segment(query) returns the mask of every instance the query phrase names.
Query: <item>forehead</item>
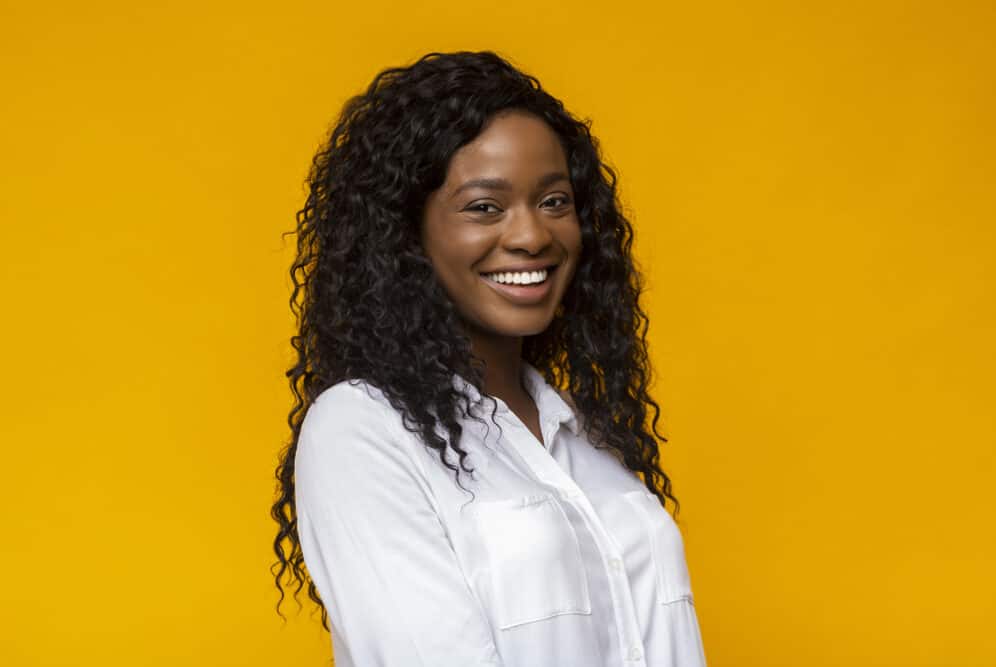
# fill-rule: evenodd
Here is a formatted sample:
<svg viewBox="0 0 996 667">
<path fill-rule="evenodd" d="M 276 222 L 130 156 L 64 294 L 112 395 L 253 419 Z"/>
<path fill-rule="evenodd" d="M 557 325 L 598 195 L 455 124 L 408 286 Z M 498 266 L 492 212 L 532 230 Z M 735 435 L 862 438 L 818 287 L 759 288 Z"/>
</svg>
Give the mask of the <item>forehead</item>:
<svg viewBox="0 0 996 667">
<path fill-rule="evenodd" d="M 514 111 L 501 113 L 492 118 L 477 137 L 454 153 L 447 170 L 447 185 L 456 186 L 463 179 L 482 176 L 503 177 L 514 182 L 518 180 L 529 183 L 537 175 L 557 168 L 566 170 L 566 156 L 556 133 L 540 118 L 528 113 Z"/>
</svg>

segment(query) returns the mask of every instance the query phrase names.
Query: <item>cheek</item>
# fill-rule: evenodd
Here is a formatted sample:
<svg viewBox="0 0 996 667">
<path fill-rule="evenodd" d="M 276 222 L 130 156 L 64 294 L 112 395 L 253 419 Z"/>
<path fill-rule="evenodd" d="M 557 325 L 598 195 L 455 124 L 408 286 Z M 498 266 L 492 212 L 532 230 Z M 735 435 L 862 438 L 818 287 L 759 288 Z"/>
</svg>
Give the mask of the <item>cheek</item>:
<svg viewBox="0 0 996 667">
<path fill-rule="evenodd" d="M 439 246 L 451 264 L 450 269 L 451 273 L 464 272 L 472 272 L 487 255 L 493 244 L 489 235 L 477 229 L 458 226 L 449 230 L 447 235 L 440 240 Z"/>
<path fill-rule="evenodd" d="M 476 268 L 488 252 L 489 242 L 483 235 L 472 230 L 450 228 L 445 232 L 433 238 L 430 255 L 437 275 L 444 284 L 450 287 L 464 286 L 477 278 Z"/>
</svg>

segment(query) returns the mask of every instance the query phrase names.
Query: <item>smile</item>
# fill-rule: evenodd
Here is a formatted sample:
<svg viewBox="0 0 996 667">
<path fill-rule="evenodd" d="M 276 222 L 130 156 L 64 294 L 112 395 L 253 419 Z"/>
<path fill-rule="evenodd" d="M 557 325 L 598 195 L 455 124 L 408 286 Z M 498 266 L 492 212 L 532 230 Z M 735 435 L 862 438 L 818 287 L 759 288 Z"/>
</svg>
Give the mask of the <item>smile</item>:
<svg viewBox="0 0 996 667">
<path fill-rule="evenodd" d="M 555 271 L 556 266 L 549 269 L 525 272 L 480 274 L 487 285 L 508 300 L 520 305 L 527 305 L 539 303 L 545 299 L 551 290 L 552 281 L 549 276 Z"/>
<path fill-rule="evenodd" d="M 547 269 L 541 269 L 536 271 L 516 272 L 511 272 L 483 274 L 485 278 L 501 284 L 527 285 L 541 283 L 546 280 L 548 273 Z"/>
</svg>

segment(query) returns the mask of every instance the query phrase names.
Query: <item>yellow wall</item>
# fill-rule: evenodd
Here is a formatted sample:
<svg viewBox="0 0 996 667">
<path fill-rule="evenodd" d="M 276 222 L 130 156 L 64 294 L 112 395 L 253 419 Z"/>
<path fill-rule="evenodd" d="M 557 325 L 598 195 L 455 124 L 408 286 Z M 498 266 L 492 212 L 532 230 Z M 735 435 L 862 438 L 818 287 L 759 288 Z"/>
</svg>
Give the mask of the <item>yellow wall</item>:
<svg viewBox="0 0 996 667">
<path fill-rule="evenodd" d="M 279 235 L 292 226 L 308 161 L 340 104 L 384 67 L 407 62 L 430 50 L 495 48 L 532 72 L 593 126 L 619 173 L 646 271 L 658 394 L 665 411 L 666 464 L 674 478 L 709 665 L 996 665 L 994 504 L 996 285 L 995 11 L 993 3 L 602 3 L 594 10 L 572 3 L 369 3 L 175 2 L 156 10 L 140 2 L 32 3 L 20 1 L 0 8 L 3 343 L 3 591 L 0 665 L 328 665 L 328 638 L 307 612 L 280 624 L 269 574 L 271 477 L 291 400 L 282 375 L 290 360 L 287 270 L 293 249 Z"/>
</svg>

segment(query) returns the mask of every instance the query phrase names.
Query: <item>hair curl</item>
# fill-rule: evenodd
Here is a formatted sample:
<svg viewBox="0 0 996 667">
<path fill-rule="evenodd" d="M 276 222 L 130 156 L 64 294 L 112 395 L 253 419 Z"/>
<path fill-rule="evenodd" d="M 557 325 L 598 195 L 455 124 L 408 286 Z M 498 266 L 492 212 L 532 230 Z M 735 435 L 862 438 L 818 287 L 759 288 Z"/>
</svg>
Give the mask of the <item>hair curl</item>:
<svg viewBox="0 0 996 667">
<path fill-rule="evenodd" d="M 281 582 L 289 570 L 295 601 L 304 584 L 320 609 L 323 627 L 328 631 L 327 610 L 307 572 L 297 533 L 294 462 L 301 424 L 308 407 L 321 392 L 342 380 L 360 378 L 381 389 L 403 418 L 406 427 L 439 453 L 442 464 L 461 474 L 444 456 L 448 445 L 458 454 L 461 471 L 467 452 L 461 448 L 459 417 L 466 416 L 470 401 L 451 382 L 457 372 L 484 395 L 481 363 L 473 354 L 456 309 L 436 279 L 420 243 L 421 212 L 428 195 L 443 184 L 451 155 L 476 137 L 495 112 L 515 108 L 540 116 L 557 133 L 567 157 L 584 244 L 575 275 L 548 329 L 523 341 L 523 357 L 556 386 L 568 391 L 592 444 L 611 450 L 666 506 L 670 498 L 677 518 L 679 504 L 659 463 L 658 405 L 647 392 L 651 374 L 646 342 L 648 319 L 638 303 L 642 280 L 630 252 L 634 232 L 617 199 L 615 172 L 601 160 L 598 140 L 590 134 L 590 121 L 575 118 L 531 76 L 493 52 L 428 53 L 410 66 L 384 69 L 362 94 L 350 98 L 313 160 L 307 180 L 309 193 L 296 221 L 297 255 L 290 272 L 294 287 L 290 302 L 299 329 L 291 339 L 298 361 L 286 372 L 296 402 L 287 419 L 293 436 L 278 458 L 276 499 L 270 513 L 279 526 L 273 546 L 278 560 L 271 567 L 280 595 L 277 614 L 286 594 Z M 446 442 L 435 429 L 441 423 L 449 437 Z"/>
</svg>

